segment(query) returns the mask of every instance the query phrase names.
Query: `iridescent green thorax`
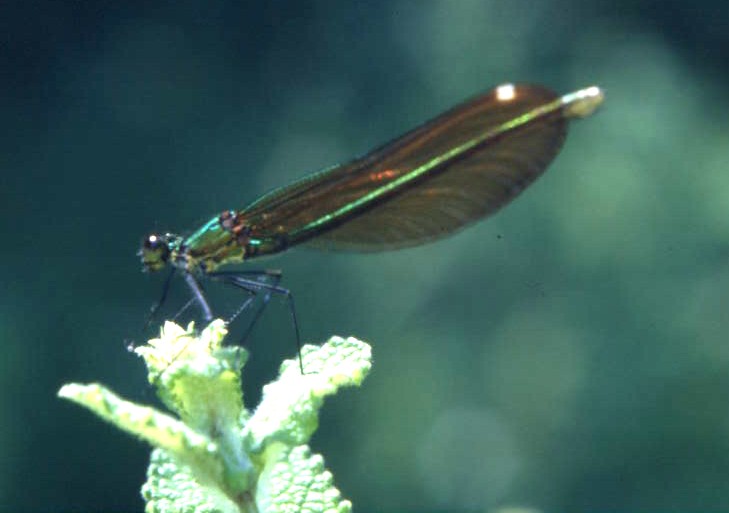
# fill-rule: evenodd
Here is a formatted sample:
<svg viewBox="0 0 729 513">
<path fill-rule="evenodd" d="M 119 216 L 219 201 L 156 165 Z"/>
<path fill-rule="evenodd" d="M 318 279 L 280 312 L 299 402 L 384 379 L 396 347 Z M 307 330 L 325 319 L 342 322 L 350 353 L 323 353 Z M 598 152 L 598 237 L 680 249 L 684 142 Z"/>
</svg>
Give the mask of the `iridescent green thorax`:
<svg viewBox="0 0 729 513">
<path fill-rule="evenodd" d="M 208 273 L 225 264 L 237 264 L 254 257 L 278 252 L 284 250 L 287 246 L 285 237 L 281 236 L 255 237 L 255 227 L 250 226 L 244 216 L 232 210 L 227 210 L 211 219 L 191 235 L 186 238 L 174 247 L 170 247 L 170 259 L 174 265 L 189 272 L 199 272 Z"/>
<path fill-rule="evenodd" d="M 221 215 L 211 219 L 192 234 L 184 239 L 172 256 L 173 264 L 190 272 L 209 272 L 221 265 L 227 263 L 236 263 L 241 262 L 245 259 L 246 253 L 245 248 L 239 244 L 235 235 L 230 229 L 226 229 L 221 222 Z"/>
</svg>

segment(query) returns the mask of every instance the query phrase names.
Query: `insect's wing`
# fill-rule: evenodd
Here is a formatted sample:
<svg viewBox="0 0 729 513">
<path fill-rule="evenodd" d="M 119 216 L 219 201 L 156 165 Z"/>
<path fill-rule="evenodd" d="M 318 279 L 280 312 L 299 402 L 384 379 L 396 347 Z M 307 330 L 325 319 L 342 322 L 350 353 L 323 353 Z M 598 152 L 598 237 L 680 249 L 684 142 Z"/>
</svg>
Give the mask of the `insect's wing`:
<svg viewBox="0 0 729 513">
<path fill-rule="evenodd" d="M 509 201 L 541 174 L 560 149 L 566 133 L 568 119 L 562 99 L 552 92 L 539 86 L 503 86 L 460 105 L 401 137 L 357 160 L 307 177 L 287 187 L 269 193 L 243 211 L 241 216 L 251 227 L 253 235 L 261 237 L 284 235 L 293 243 L 308 241 L 312 244 L 331 248 L 373 251 L 415 245 L 447 235 L 493 212 Z"/>
</svg>

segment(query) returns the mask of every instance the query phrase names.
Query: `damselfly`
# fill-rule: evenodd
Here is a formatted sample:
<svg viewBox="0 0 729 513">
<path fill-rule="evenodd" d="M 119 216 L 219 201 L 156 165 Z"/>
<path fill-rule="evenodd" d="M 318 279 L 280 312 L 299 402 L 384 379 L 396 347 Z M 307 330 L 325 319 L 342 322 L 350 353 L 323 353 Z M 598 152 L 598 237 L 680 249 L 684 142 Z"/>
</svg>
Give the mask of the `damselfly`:
<svg viewBox="0 0 729 513">
<path fill-rule="evenodd" d="M 415 246 L 447 236 L 476 221 L 493 213 L 514 198 L 541 174 L 559 151 L 566 136 L 569 120 L 590 115 L 604 99 L 603 92 L 594 86 L 561 96 L 541 86 L 505 84 L 465 102 L 391 142 L 357 159 L 305 177 L 287 186 L 271 191 L 240 210 L 223 210 L 187 237 L 171 233 L 151 234 L 144 239 L 140 254 L 145 271 L 158 271 L 169 265 L 183 276 L 206 320 L 212 320 L 213 312 L 199 281 L 206 277 L 231 284 L 249 293 L 248 303 L 257 293 L 282 294 L 287 298 L 299 343 L 299 333 L 292 296 L 287 289 L 279 287 L 280 272 L 227 270 L 222 267 L 281 252 L 300 244 L 342 250 L 373 252 Z"/>
</svg>

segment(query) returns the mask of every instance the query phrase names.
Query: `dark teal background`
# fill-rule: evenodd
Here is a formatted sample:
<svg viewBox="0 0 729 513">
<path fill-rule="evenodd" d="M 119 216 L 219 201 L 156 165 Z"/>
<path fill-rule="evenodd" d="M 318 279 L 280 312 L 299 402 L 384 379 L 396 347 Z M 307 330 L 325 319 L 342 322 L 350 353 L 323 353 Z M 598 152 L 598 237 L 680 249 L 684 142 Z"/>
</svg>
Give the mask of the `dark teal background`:
<svg viewBox="0 0 729 513">
<path fill-rule="evenodd" d="M 513 505 L 553 511 L 729 511 L 729 83 L 729 11 L 725 1 L 429 1 L 291 2 L 3 2 L 0 6 L 0 348 L 0 511 L 119 512 L 143 509 L 139 493 L 150 449 L 54 395 L 63 382 L 96 380 L 137 401 L 153 402 L 140 360 L 125 351 L 125 339 L 137 340 L 146 312 L 160 292 L 162 277 L 143 275 L 135 253 L 142 236 L 153 229 L 188 231 L 222 209 L 241 207 L 264 192 L 310 172 L 363 153 L 466 98 L 505 81 L 542 83 L 562 93 L 597 83 L 607 91 L 606 105 L 595 117 L 574 124 L 563 151 L 543 177 L 503 212 L 449 239 L 406 251 L 369 255 L 322 253 L 298 248 L 259 265 L 285 270 L 285 285 L 295 293 L 304 340 L 318 342 L 333 334 L 356 335 L 374 345 L 375 369 L 361 390 L 348 390 L 327 402 L 313 447 L 324 456 L 338 486 L 360 512 L 489 511 Z M 275 300 L 251 338 L 246 390 L 251 407 L 280 360 L 294 353 L 286 307 Z"/>
</svg>

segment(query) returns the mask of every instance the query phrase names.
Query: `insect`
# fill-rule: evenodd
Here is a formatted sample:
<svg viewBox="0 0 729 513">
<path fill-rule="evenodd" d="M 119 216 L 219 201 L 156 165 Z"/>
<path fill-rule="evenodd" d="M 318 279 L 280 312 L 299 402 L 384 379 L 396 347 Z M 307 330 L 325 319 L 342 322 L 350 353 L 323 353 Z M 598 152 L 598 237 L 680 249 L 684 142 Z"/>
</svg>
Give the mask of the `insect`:
<svg viewBox="0 0 729 513">
<path fill-rule="evenodd" d="M 240 210 L 223 210 L 187 237 L 168 232 L 151 234 L 144 239 L 139 253 L 145 271 L 154 272 L 171 265 L 172 269 L 165 290 L 175 271 L 182 274 L 207 321 L 214 315 L 199 282 L 206 277 L 231 284 L 250 293 L 246 306 L 256 294 L 265 289 L 266 298 L 275 293 L 287 296 L 298 340 L 298 329 L 292 295 L 279 286 L 280 272 L 225 270 L 226 266 L 281 252 L 300 244 L 342 250 L 373 252 L 415 246 L 447 236 L 493 213 L 513 199 L 542 173 L 559 151 L 565 138 L 570 119 L 587 117 L 603 102 L 604 95 L 601 89 L 594 86 L 561 96 L 541 86 L 505 84 L 459 105 L 362 157 L 305 177 L 289 185 L 269 192 Z"/>
</svg>

